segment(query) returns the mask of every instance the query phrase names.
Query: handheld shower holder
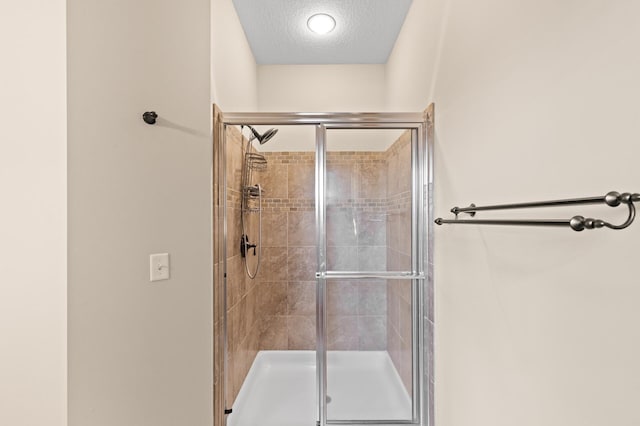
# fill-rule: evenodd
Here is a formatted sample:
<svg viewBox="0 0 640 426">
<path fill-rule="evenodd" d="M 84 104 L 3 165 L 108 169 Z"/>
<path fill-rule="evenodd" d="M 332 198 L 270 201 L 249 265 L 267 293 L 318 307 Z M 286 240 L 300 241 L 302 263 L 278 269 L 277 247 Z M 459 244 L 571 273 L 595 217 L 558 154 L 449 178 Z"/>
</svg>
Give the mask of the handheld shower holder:
<svg viewBox="0 0 640 426">
<path fill-rule="evenodd" d="M 241 237 L 240 250 L 241 255 L 243 258 L 247 256 L 249 250 L 253 249 L 253 255 L 256 256 L 256 249 L 257 245 L 255 244 L 250 244 L 249 241 L 248 236 L 243 234 Z"/>
</svg>

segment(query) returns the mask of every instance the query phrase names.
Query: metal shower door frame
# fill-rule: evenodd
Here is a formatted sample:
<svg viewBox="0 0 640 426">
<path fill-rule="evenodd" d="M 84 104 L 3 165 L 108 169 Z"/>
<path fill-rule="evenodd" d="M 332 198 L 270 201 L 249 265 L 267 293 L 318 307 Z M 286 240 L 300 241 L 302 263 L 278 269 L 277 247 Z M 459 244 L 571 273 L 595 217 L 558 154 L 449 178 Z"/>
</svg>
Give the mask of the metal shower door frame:
<svg viewBox="0 0 640 426">
<path fill-rule="evenodd" d="M 314 125 L 316 134 L 315 196 L 316 200 L 317 286 L 316 309 L 317 313 L 316 334 L 316 354 L 318 402 L 318 426 L 337 425 L 408 425 L 433 426 L 433 249 L 433 104 L 423 113 L 224 113 L 223 126 L 230 125 Z M 326 216 L 326 143 L 327 129 L 405 129 L 411 131 L 412 223 L 411 271 L 372 272 L 368 271 L 327 271 Z M 326 282 L 335 279 L 368 279 L 372 278 L 412 280 L 412 311 L 413 335 L 412 354 L 413 360 L 412 377 L 413 385 L 412 420 L 328 420 L 326 403 L 327 377 Z M 227 355 L 225 335 L 225 360 Z M 224 315 L 226 321 L 226 307 Z"/>
</svg>

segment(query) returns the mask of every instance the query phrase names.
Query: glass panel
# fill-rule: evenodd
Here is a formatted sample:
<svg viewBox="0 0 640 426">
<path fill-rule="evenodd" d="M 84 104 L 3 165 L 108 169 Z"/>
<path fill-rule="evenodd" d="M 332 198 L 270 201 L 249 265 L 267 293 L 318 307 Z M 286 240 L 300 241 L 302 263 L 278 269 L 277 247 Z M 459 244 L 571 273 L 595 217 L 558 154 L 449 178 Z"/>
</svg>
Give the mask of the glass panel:
<svg viewBox="0 0 640 426">
<path fill-rule="evenodd" d="M 239 127 L 229 125 L 227 135 L 227 225 L 226 258 L 227 356 L 226 409 L 234 409 L 227 417 L 227 426 L 250 426 L 258 424 L 268 426 L 316 424 L 317 416 L 317 387 L 315 371 L 316 351 L 316 323 L 315 278 L 317 254 L 315 228 L 315 132 L 313 126 L 279 126 L 278 133 L 266 142 L 264 136 L 272 126 L 255 126 L 256 133 L 263 139 L 255 137 L 249 146 L 247 140 L 253 132 L 245 126 L 242 135 Z M 243 234 L 248 242 L 244 255 L 240 252 Z"/>
<path fill-rule="evenodd" d="M 327 420 L 412 420 L 412 335 L 411 280 L 349 280 L 345 281 L 327 280 Z"/>
<path fill-rule="evenodd" d="M 370 129 L 344 130 L 329 129 L 327 133 L 327 158 L 326 162 L 327 184 L 326 195 L 327 269 L 331 271 L 409 271 L 411 267 L 411 136 L 410 130 Z"/>
<path fill-rule="evenodd" d="M 327 279 L 325 309 L 327 332 L 327 417 L 328 421 L 412 420 L 414 316 L 412 306 L 412 280 L 356 279 L 347 280 Z M 372 272 L 411 271 L 412 240 L 411 213 L 412 166 L 411 131 L 400 129 L 329 129 L 327 133 L 326 175 L 327 185 L 325 196 L 326 206 L 327 270 L 332 271 Z"/>
</svg>

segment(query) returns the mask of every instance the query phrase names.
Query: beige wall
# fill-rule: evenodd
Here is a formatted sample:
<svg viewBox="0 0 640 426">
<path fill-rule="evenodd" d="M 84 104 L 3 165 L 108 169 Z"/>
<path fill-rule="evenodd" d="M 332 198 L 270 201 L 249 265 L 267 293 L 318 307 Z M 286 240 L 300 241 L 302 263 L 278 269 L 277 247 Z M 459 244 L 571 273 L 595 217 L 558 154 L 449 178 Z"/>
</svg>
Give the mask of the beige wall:
<svg viewBox="0 0 640 426">
<path fill-rule="evenodd" d="M 122 1 L 72 0 L 68 2 L 69 145 L 69 425 L 210 425 L 212 420 L 212 357 L 211 232 L 210 39 L 209 4 L 208 0 L 168 1 Z M 170 252 L 171 280 L 149 283 L 149 254 Z M 161 119 L 152 127 L 141 121 L 142 112 L 155 109 Z"/>
<path fill-rule="evenodd" d="M 232 0 L 211 0 L 211 49 L 212 95 L 213 102 L 219 105 L 223 112 L 239 111 L 243 112 L 256 111 L 258 107 L 257 96 L 257 70 L 256 63 L 233 4 Z"/>
<path fill-rule="evenodd" d="M 384 103 L 384 65 L 259 65 L 258 70 L 258 104 L 260 111 L 281 112 L 299 111 L 316 112 L 339 111 L 378 111 L 383 109 Z"/>
<path fill-rule="evenodd" d="M 3 2 L 0 17 L 0 50 L 2 54 L 0 89 L 0 118 L 2 133 L 0 137 L 0 192 L 3 201 L 0 210 L 0 349 L 0 424 L 19 426 L 45 425 L 66 426 L 66 246 L 66 151 L 65 0 L 23 0 Z"/>
<path fill-rule="evenodd" d="M 437 67 L 440 59 L 442 38 L 441 33 L 444 29 L 444 20 L 443 15 L 447 14 L 448 0 L 413 0 L 394 47 L 385 66 L 385 109 L 392 112 L 403 111 L 423 111 L 431 101 L 433 88 L 437 74 Z"/>
<path fill-rule="evenodd" d="M 640 3 L 633 1 L 529 2 L 453 0 L 429 2 L 426 19 L 436 14 L 442 31 L 434 69 L 423 63 L 424 77 L 433 78 L 433 91 L 406 98 L 408 107 L 422 98 L 436 102 L 436 215 L 448 216 L 449 207 L 471 203 L 495 203 L 599 195 L 611 190 L 639 191 L 637 127 L 640 63 L 638 54 Z M 637 425 L 640 421 L 636 406 L 640 395 L 640 342 L 638 301 L 640 288 L 632 271 L 637 257 L 640 227 L 637 223 L 625 231 L 596 230 L 580 233 L 558 229 L 479 227 L 444 227 L 436 229 L 436 418 L 439 425 Z M 575 214 L 591 214 L 620 223 L 625 213 L 602 207 L 523 212 L 523 216 L 568 217 Z M 429 56 L 429 44 L 412 43 L 406 51 Z M 418 78 L 393 83 L 407 94 Z"/>
</svg>

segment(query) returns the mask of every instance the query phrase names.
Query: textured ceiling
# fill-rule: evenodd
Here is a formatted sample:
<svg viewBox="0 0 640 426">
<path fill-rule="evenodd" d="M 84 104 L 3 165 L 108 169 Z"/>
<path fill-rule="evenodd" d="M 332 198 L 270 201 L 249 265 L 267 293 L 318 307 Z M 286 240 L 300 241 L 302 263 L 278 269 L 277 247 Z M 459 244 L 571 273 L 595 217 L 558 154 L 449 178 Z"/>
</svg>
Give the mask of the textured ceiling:
<svg viewBox="0 0 640 426">
<path fill-rule="evenodd" d="M 377 64 L 386 63 L 405 18 L 412 0 L 233 0 L 237 12 L 257 63 L 262 64 Z M 309 17 L 317 13 L 328 13 L 336 19 L 336 27 L 331 33 L 324 35 L 312 33 L 307 27 L 306 22 Z"/>
</svg>

